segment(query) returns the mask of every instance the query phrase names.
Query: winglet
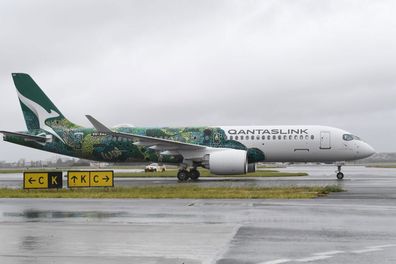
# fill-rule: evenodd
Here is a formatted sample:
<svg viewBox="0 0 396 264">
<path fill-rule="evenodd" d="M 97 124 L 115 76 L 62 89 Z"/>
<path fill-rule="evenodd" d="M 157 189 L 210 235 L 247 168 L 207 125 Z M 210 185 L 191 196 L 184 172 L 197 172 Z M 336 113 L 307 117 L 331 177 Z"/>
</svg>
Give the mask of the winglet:
<svg viewBox="0 0 396 264">
<path fill-rule="evenodd" d="M 112 133 L 112 131 L 104 125 L 91 116 L 90 115 L 86 115 L 87 118 L 95 128 L 98 132 L 111 133 Z"/>
</svg>

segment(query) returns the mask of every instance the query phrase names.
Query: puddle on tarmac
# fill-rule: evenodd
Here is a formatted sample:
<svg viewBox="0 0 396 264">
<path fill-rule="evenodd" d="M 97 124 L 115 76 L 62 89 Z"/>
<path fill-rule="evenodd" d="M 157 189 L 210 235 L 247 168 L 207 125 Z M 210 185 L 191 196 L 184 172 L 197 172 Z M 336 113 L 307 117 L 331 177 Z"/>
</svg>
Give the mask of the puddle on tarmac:
<svg viewBox="0 0 396 264">
<path fill-rule="evenodd" d="M 88 218 L 101 219 L 119 217 L 124 217 L 129 214 L 126 212 L 112 212 L 90 211 L 65 211 L 43 210 L 25 210 L 21 212 L 4 212 L 3 215 L 5 217 L 16 217 L 20 218 L 33 220 L 38 219 L 51 219 L 72 218 Z"/>
</svg>

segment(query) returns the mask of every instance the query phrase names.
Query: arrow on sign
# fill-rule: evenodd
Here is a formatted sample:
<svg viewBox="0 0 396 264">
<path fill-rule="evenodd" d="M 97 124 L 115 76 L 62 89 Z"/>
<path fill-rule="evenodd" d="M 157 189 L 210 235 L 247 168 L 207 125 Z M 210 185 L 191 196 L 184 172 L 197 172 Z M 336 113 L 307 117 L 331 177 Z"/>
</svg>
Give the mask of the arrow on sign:
<svg viewBox="0 0 396 264">
<path fill-rule="evenodd" d="M 74 181 L 72 182 L 75 183 L 78 178 L 76 177 L 78 176 L 74 176 L 70 178 Z"/>
<path fill-rule="evenodd" d="M 104 178 L 102 179 L 105 180 L 107 182 L 111 179 L 107 176 Z"/>
<path fill-rule="evenodd" d="M 33 182 L 37 181 L 32 178 L 28 178 L 30 179 L 28 180 L 30 184 L 33 184 Z"/>
</svg>

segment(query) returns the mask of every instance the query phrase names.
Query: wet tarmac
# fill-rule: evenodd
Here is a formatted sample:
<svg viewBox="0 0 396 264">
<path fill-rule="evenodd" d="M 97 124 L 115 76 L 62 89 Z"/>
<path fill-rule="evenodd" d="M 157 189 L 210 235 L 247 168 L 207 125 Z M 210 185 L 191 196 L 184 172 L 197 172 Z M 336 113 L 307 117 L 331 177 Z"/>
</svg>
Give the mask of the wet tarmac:
<svg viewBox="0 0 396 264">
<path fill-rule="evenodd" d="M 204 178 L 196 184 L 205 185 L 231 185 L 235 186 L 250 185 L 267 186 L 290 185 L 317 185 L 338 184 L 348 191 L 341 193 L 334 193 L 327 197 L 310 200 L 189 200 L 174 199 L 168 200 L 148 200 L 142 199 L 120 200 L 66 199 L 0 199 L 0 263 L 262 263 L 272 264 L 281 263 L 396 263 L 396 169 L 379 169 L 359 167 L 344 167 L 345 178 L 342 182 L 335 180 L 334 167 L 319 166 L 315 167 L 293 167 L 280 170 L 309 172 L 309 177 L 228 179 L 224 178 Z M 116 185 L 176 184 L 174 179 L 116 179 Z M 1 175 L 0 185 L 18 187 L 19 175 Z"/>
</svg>

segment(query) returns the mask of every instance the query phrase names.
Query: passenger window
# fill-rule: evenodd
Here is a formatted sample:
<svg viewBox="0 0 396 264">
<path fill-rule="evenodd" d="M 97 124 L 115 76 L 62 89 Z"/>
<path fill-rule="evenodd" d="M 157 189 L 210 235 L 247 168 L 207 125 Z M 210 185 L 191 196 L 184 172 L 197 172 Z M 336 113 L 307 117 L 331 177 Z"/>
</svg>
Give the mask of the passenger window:
<svg viewBox="0 0 396 264">
<path fill-rule="evenodd" d="M 311 135 L 311 140 L 314 140 L 314 135 Z"/>
<path fill-rule="evenodd" d="M 270 140 L 271 138 L 270 134 L 269 136 L 268 134 L 267 139 Z"/>
<path fill-rule="evenodd" d="M 231 140 L 233 140 L 233 136 L 231 134 L 230 139 Z"/>
<path fill-rule="evenodd" d="M 303 140 L 304 138 L 304 136 L 302 135 L 300 135 L 300 140 Z"/>
<path fill-rule="evenodd" d="M 240 139 L 243 140 L 244 138 L 243 134 L 242 136 L 241 134 Z M 248 137 L 245 138 L 248 139 Z"/>
<path fill-rule="evenodd" d="M 265 135 L 263 135 L 262 138 L 262 140 L 265 140 Z"/>
<path fill-rule="evenodd" d="M 273 136 L 273 140 L 276 140 L 276 136 L 274 134 Z"/>
<path fill-rule="evenodd" d="M 238 136 L 235 136 L 235 140 L 238 140 Z"/>
<path fill-rule="evenodd" d="M 298 138 L 298 136 L 296 134 L 294 137 L 294 140 L 297 140 Z"/>
<path fill-rule="evenodd" d="M 254 136 L 251 136 L 251 139 L 254 140 Z"/>
<path fill-rule="evenodd" d="M 284 138 L 285 141 L 287 138 L 287 136 L 285 134 L 283 138 Z"/>
<path fill-rule="evenodd" d="M 281 140 L 282 138 L 281 134 L 280 136 L 279 134 L 278 139 Z"/>
<path fill-rule="evenodd" d="M 292 135 L 289 135 L 289 140 L 292 140 Z"/>
<path fill-rule="evenodd" d="M 259 140 L 260 138 L 259 134 L 258 136 L 257 134 L 256 139 Z"/>
</svg>

